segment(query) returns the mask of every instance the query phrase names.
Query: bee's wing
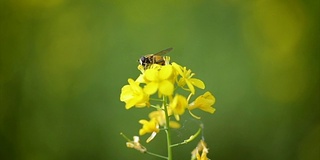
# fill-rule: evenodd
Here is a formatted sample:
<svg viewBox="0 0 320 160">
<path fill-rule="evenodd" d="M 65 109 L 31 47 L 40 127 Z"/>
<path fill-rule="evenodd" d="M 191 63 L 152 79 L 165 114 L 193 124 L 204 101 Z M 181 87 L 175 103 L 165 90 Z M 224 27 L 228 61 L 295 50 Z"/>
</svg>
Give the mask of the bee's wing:
<svg viewBox="0 0 320 160">
<path fill-rule="evenodd" d="M 157 55 L 161 56 L 171 51 L 173 48 L 170 48 L 163 50 L 152 55 Z"/>
</svg>

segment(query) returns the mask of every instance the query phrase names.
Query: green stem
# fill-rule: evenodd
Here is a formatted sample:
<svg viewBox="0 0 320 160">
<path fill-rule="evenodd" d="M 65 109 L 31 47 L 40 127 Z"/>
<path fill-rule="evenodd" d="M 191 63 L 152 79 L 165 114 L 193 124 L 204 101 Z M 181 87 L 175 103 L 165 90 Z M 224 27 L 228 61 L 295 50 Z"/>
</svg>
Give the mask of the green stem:
<svg viewBox="0 0 320 160">
<path fill-rule="evenodd" d="M 182 142 L 176 144 L 172 144 L 171 147 L 176 147 L 177 146 L 186 144 L 192 141 L 199 135 L 202 130 L 202 128 L 200 127 L 197 132 L 193 135 L 190 136 L 189 139 L 187 139 Z"/>
<path fill-rule="evenodd" d="M 169 117 L 167 105 L 167 100 L 165 96 L 163 96 L 163 103 L 165 114 L 166 119 L 165 132 L 166 130 L 167 144 L 168 160 L 172 160 L 172 155 L 171 140 L 170 130 L 169 123 Z"/>
<path fill-rule="evenodd" d="M 126 135 L 121 132 L 120 135 L 128 141 L 128 142 L 133 141 L 126 136 Z"/>
<path fill-rule="evenodd" d="M 151 105 L 149 106 L 158 110 L 158 109 L 162 109 L 158 106 L 154 105 Z"/>
<path fill-rule="evenodd" d="M 160 155 L 147 151 L 145 153 L 150 155 L 164 159 L 167 159 L 167 157 Z"/>
<path fill-rule="evenodd" d="M 150 100 L 162 102 L 163 100 L 160 99 L 150 98 Z"/>
</svg>

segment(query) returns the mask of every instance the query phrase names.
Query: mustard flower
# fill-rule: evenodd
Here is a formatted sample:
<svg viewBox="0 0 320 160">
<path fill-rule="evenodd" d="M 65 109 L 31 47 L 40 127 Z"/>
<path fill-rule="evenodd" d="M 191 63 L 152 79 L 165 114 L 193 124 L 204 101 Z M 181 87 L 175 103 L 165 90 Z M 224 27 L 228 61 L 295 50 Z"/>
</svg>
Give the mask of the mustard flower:
<svg viewBox="0 0 320 160">
<path fill-rule="evenodd" d="M 164 126 L 166 124 L 165 113 L 163 110 L 156 110 L 158 111 L 153 111 L 150 113 L 149 114 L 149 118 L 151 119 L 155 118 L 153 119 L 157 119 L 156 120 L 160 126 Z"/>
<path fill-rule="evenodd" d="M 212 107 L 212 106 L 215 102 L 215 98 L 211 93 L 207 91 L 208 92 L 206 92 L 202 95 L 197 98 L 196 99 L 195 101 L 189 104 L 188 109 L 191 110 L 198 108 L 206 112 L 208 112 L 212 114 L 215 112 L 215 108 Z"/>
<path fill-rule="evenodd" d="M 176 94 L 174 98 L 172 100 L 169 105 L 170 109 L 175 117 L 177 121 L 178 120 L 179 122 L 179 115 L 182 115 L 185 111 L 185 110 L 188 105 L 187 99 L 184 96 Z"/>
<path fill-rule="evenodd" d="M 179 65 L 178 64 L 173 62 L 172 65 L 175 70 L 181 77 L 178 81 L 178 85 L 183 88 L 183 89 L 188 90 L 193 94 L 195 94 L 195 90 L 194 86 L 199 87 L 197 88 L 203 89 L 205 88 L 205 84 L 199 79 L 195 78 L 192 78 L 195 74 L 190 71 L 192 70 L 188 69 L 187 71 L 186 67 L 183 67 Z M 184 87 L 186 84 L 188 88 L 184 88 Z"/>
<path fill-rule="evenodd" d="M 191 152 L 192 156 L 191 155 L 191 160 L 209 160 L 208 156 L 207 158 L 208 151 L 209 153 L 206 143 L 205 144 L 204 140 L 200 140 L 200 141 L 195 149 Z M 201 156 L 200 154 L 201 152 Z"/>
<path fill-rule="evenodd" d="M 147 133 L 151 133 L 150 137 L 147 139 L 147 143 L 151 141 L 156 135 L 160 130 L 159 127 L 159 125 L 156 119 L 154 118 L 153 118 L 149 121 L 143 119 L 138 122 L 143 125 L 141 129 L 139 131 L 139 135 L 143 135 Z"/>
<path fill-rule="evenodd" d="M 126 103 L 125 108 L 128 109 L 132 108 L 133 106 L 140 107 L 144 107 L 149 105 L 149 96 L 143 92 L 143 89 L 139 86 L 139 82 L 137 82 L 131 79 L 128 79 L 128 81 L 129 85 L 126 85 L 122 87 L 120 97 L 120 101 L 122 101 Z"/>
<path fill-rule="evenodd" d="M 149 114 L 149 118 L 151 119 L 155 118 L 153 119 L 157 119 L 156 120 L 160 126 L 165 126 L 166 122 L 165 113 L 163 110 L 156 110 L 158 111 L 154 111 L 150 113 Z M 174 121 L 171 121 L 170 119 L 169 123 L 169 127 L 172 128 L 180 128 L 180 124 L 178 122 Z"/>
<path fill-rule="evenodd" d="M 149 121 L 142 119 L 143 120 L 139 120 L 139 123 L 143 125 L 141 129 L 139 131 L 139 135 L 143 135 L 147 133 L 157 132 L 158 134 L 159 130 L 159 125 L 154 117 L 153 119 L 152 119 Z"/>
<path fill-rule="evenodd" d="M 205 89 L 205 85 L 201 79 L 194 78 L 195 73 L 185 67 L 183 67 L 174 62 L 170 63 L 170 57 L 162 55 L 173 49 L 169 49 L 162 51 L 148 57 L 144 57 L 145 59 L 140 59 L 140 64 L 138 68 L 141 72 L 136 80 L 128 79 L 128 84 L 122 87 L 120 97 L 120 101 L 126 102 L 125 108 L 129 109 L 135 106 L 139 108 L 149 106 L 156 109 L 156 110 L 149 113 L 149 120 L 143 119 L 139 120 L 139 122 L 142 126 L 139 130 L 139 135 L 141 136 L 146 134 L 150 134 L 146 141 L 148 144 L 161 130 L 165 130 L 167 135 L 167 143 L 168 155 L 167 157 L 149 152 L 146 148 L 139 143 L 139 137 L 134 135 L 134 140 L 130 140 L 123 134 L 124 138 L 127 139 L 127 147 L 135 149 L 143 153 L 147 153 L 159 157 L 167 159 L 172 159 L 172 147 L 188 143 L 193 140 L 201 133 L 203 126 L 201 125 L 197 132 L 188 139 L 180 143 L 172 144 L 170 136 L 170 128 L 180 128 L 180 116 L 184 114 L 187 108 L 192 116 L 198 119 L 198 117 L 192 114 L 191 110 L 198 108 L 206 112 L 214 113 L 216 108 L 212 108 L 215 102 L 215 97 L 210 92 L 206 92 L 202 95 L 196 98 L 192 103 L 188 104 L 191 96 L 195 94 L 195 88 Z M 208 160 L 207 153 L 208 155 L 208 149 L 204 140 L 201 140 L 192 152 L 191 160 Z M 189 92 L 188 98 L 176 93 L 178 87 Z M 158 99 L 151 96 L 155 94 L 158 94 Z M 151 101 L 156 103 L 150 104 L 150 97 L 152 97 Z M 172 117 L 176 117 L 173 122 Z M 160 58 L 162 59 L 160 61 L 156 60 Z"/>
<path fill-rule="evenodd" d="M 174 90 L 174 86 L 172 82 L 173 74 L 173 69 L 171 65 L 162 66 L 155 64 L 153 64 L 152 67 L 144 71 L 144 78 L 146 85 L 144 88 L 144 90 L 147 94 L 151 95 L 157 92 L 158 90 L 159 96 L 163 95 L 168 96 L 172 95 Z"/>
</svg>

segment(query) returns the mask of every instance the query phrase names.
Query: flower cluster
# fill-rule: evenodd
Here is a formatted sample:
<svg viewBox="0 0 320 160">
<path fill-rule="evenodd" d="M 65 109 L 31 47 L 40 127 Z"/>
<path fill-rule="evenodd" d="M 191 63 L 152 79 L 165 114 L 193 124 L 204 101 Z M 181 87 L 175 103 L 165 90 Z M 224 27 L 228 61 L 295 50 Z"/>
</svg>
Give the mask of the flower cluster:
<svg viewBox="0 0 320 160">
<path fill-rule="evenodd" d="M 152 64 L 146 68 L 139 64 L 138 68 L 141 72 L 140 76 L 135 80 L 128 78 L 128 84 L 122 87 L 120 97 L 120 101 L 126 102 L 125 108 L 128 109 L 135 107 L 140 108 L 146 107 L 147 108 L 153 107 L 155 110 L 151 111 L 148 117 L 150 119 L 142 119 L 138 122 L 143 126 L 139 131 L 140 136 L 149 133 L 151 134 L 147 141 L 150 142 L 161 129 L 167 130 L 171 128 L 179 128 L 180 116 L 184 114 L 187 109 L 194 118 L 200 118 L 192 113 L 192 110 L 199 109 L 212 114 L 215 112 L 215 108 L 211 107 L 215 104 L 215 97 L 210 92 L 206 92 L 202 95 L 198 96 L 194 101 L 190 101 L 191 97 L 196 94 L 196 88 L 204 89 L 205 85 L 202 80 L 195 78 L 191 70 L 174 62 L 170 63 L 169 62 L 170 57 L 165 57 L 166 62 L 165 65 L 156 64 Z"/>
</svg>

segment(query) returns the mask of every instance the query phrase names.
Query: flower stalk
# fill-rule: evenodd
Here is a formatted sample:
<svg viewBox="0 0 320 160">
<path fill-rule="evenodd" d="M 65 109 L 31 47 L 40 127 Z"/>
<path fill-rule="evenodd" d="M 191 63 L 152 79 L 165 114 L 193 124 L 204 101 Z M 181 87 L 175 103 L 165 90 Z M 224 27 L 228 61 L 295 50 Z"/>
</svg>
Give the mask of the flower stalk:
<svg viewBox="0 0 320 160">
<path fill-rule="evenodd" d="M 165 129 L 167 141 L 167 148 L 168 160 L 172 160 L 172 155 L 171 140 L 171 135 L 169 123 L 170 123 L 169 115 L 168 110 L 167 102 L 166 102 L 167 100 L 165 96 L 163 96 L 163 103 L 165 115 L 166 122 Z"/>
</svg>

